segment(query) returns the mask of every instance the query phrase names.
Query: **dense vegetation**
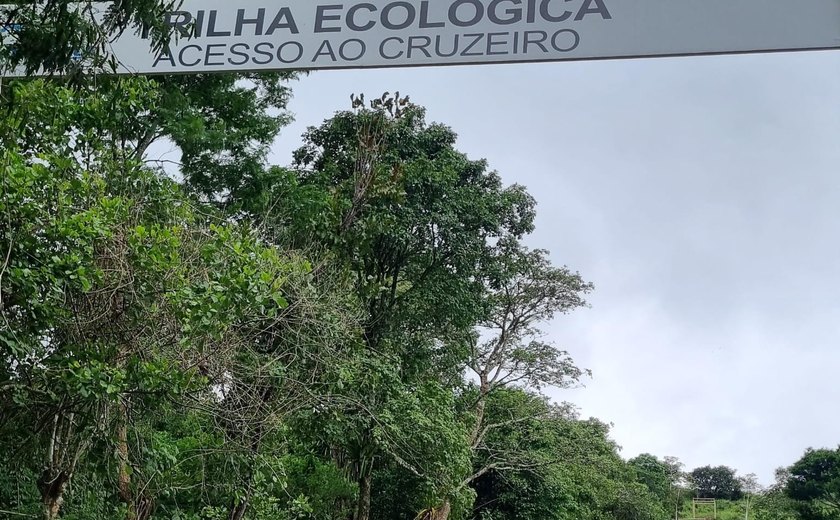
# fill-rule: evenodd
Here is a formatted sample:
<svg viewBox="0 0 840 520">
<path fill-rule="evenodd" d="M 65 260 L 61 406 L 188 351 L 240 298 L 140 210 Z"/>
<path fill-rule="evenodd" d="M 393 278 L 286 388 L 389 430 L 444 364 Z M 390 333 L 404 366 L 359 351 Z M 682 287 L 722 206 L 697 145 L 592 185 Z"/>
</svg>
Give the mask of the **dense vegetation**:
<svg viewBox="0 0 840 520">
<path fill-rule="evenodd" d="M 4 82 L 0 123 L 0 517 L 56 519 L 407 519 L 662 520 L 689 511 L 693 496 L 721 499 L 720 513 L 764 519 L 840 519 L 840 451 L 810 450 L 767 489 L 725 467 L 703 467 L 686 474 L 678 460 L 645 454 L 625 462 L 605 423 L 578 417 L 572 405 L 548 401 L 542 389 L 574 387 L 589 375 L 564 351 L 542 339 L 541 325 L 583 306 L 592 286 L 573 270 L 553 264 L 547 251 L 528 249 L 523 242 L 534 229 L 535 201 L 521 185 L 506 186 L 487 164 L 458 152 L 452 129 L 425 121 L 424 109 L 397 95 L 354 104 L 306 133 L 289 169 L 266 164 L 267 150 L 287 120 L 288 75 L 139 77 Z M 178 146 L 182 157 L 175 167 L 148 160 L 148 148 L 163 139 Z M 33 46 L 31 66 L 64 64 L 44 47 Z M 125 22 L 148 15 L 148 2 L 125 2 Z M 47 30 L 30 37 L 57 37 Z M 53 14 L 63 23 L 61 4 Z"/>
</svg>

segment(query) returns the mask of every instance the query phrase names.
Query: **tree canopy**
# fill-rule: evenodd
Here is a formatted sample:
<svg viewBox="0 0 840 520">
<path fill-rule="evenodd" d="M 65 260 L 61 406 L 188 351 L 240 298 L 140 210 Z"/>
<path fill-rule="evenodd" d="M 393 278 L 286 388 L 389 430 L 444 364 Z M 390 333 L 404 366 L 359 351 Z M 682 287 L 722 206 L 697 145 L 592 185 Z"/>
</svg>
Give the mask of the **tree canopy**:
<svg viewBox="0 0 840 520">
<path fill-rule="evenodd" d="M 787 478 L 785 490 L 787 496 L 794 500 L 804 517 L 818 519 L 835 519 L 840 518 L 840 448 L 832 450 L 826 449 L 808 449 L 800 459 L 787 469 Z"/>
<path fill-rule="evenodd" d="M 741 484 L 736 477 L 736 472 L 731 468 L 724 466 L 704 466 L 693 470 L 690 475 L 690 479 L 696 490 L 698 497 L 731 500 L 736 500 L 741 498 L 742 494 Z"/>
<path fill-rule="evenodd" d="M 290 118 L 287 107 L 293 74 L 98 77 L 95 82 L 27 78 L 3 82 L 0 138 L 0 517 L 57 519 L 310 520 L 424 519 L 429 520 L 666 520 L 697 495 L 739 504 L 745 490 L 756 519 L 837 519 L 838 450 L 811 450 L 781 474 L 777 485 L 763 491 L 727 467 L 700 467 L 685 476 L 677 458 L 642 454 L 625 461 L 605 422 L 584 417 L 562 397 L 593 375 L 574 361 L 575 345 L 555 345 L 543 333 L 548 322 L 563 323 L 586 303 L 595 286 L 545 250 L 531 248 L 537 207 L 524 185 L 508 184 L 487 163 L 460 152 L 454 129 L 427 120 L 425 110 L 397 92 L 372 99 L 351 96 L 351 106 L 306 131 L 287 168 L 267 163 L 268 150 Z M 112 25 L 93 31 L 84 11 L 65 3 L 19 3 L 4 9 L 11 20 L 41 18 L 14 34 L 20 45 L 4 47 L 5 59 L 25 67 L 67 72 L 70 50 L 104 43 L 108 34 L 158 20 L 163 3 L 142 1 L 112 4 Z M 151 153 L 160 142 L 176 147 L 178 158 L 168 163 Z"/>
</svg>

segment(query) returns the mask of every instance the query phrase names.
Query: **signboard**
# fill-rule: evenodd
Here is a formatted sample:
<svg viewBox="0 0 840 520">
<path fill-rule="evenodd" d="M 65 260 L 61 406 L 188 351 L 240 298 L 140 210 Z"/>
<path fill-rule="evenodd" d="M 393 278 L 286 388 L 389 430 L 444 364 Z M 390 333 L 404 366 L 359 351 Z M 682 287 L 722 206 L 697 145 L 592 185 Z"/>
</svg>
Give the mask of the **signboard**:
<svg viewBox="0 0 840 520">
<path fill-rule="evenodd" d="M 148 33 L 127 31 L 112 44 L 113 52 L 125 73 L 200 73 L 218 71 L 252 71 L 411 66 L 600 59 L 828 49 L 840 48 L 840 0 L 318 0 L 185 0 L 179 10 L 168 15 L 166 21 L 180 34 L 163 53 L 151 53 Z"/>
</svg>

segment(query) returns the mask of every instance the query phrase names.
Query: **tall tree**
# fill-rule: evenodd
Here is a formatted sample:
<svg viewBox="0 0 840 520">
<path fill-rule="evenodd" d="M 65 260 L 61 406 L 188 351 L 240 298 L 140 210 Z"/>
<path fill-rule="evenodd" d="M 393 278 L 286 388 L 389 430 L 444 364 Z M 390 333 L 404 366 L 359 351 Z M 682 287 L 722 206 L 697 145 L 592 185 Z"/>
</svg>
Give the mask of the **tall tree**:
<svg viewBox="0 0 840 520">
<path fill-rule="evenodd" d="M 711 498 L 727 500 L 736 500 L 741 498 L 743 494 L 739 480 L 737 479 L 735 470 L 725 466 L 705 466 L 694 469 L 690 474 L 690 479 L 696 490 L 697 496 L 701 498 Z"/>
<path fill-rule="evenodd" d="M 539 390 L 547 386 L 563 388 L 576 384 L 585 372 L 575 366 L 568 353 L 540 340 L 538 325 L 551 319 L 557 314 L 563 314 L 586 304 L 583 297 L 592 287 L 569 269 L 552 266 L 545 251 L 530 251 L 513 238 L 507 237 L 498 242 L 483 259 L 481 275 L 485 292 L 485 314 L 481 317 L 478 328 L 468 338 L 469 349 L 466 365 L 477 381 L 477 387 L 467 397 L 467 420 L 470 425 L 468 445 L 473 455 L 474 468 L 462 477 L 452 492 L 456 493 L 490 470 L 502 471 L 529 467 L 535 463 L 524 456 L 518 447 L 508 451 L 492 444 L 492 430 L 535 420 L 534 410 L 513 407 L 501 422 L 488 421 L 485 412 L 488 400 L 493 393 L 510 386 L 519 386 Z M 438 518 L 444 519 L 448 516 L 449 504 L 445 498 Z"/>
<path fill-rule="evenodd" d="M 341 416 L 354 418 L 343 423 L 340 436 L 323 436 L 321 441 L 337 449 L 359 483 L 360 494 L 355 518 L 365 520 L 369 517 L 372 476 L 377 460 L 384 457 L 404 465 L 417 475 L 429 475 L 410 448 L 393 442 L 394 437 L 377 434 L 381 416 L 386 414 L 422 382 L 449 385 L 456 380 L 466 350 L 458 341 L 479 316 L 481 288 L 473 274 L 487 252 L 488 240 L 511 236 L 516 237 L 532 228 L 533 201 L 520 186 L 504 188 L 497 174 L 488 171 L 484 161 L 472 161 L 454 148 L 455 134 L 444 126 L 426 124 L 423 110 L 403 98 L 383 96 L 369 108 L 359 106 L 353 111 L 339 113 L 322 126 L 308 130 L 304 146 L 294 154 L 300 168 L 290 174 L 274 169 L 277 181 L 273 192 L 299 194 L 285 205 L 254 206 L 250 210 L 300 244 L 318 244 L 356 276 L 356 295 L 367 312 L 363 332 L 364 350 L 351 386 L 342 387 L 350 395 Z M 413 425 L 406 423 L 400 429 L 409 433 Z"/>
<path fill-rule="evenodd" d="M 682 464 L 676 457 L 668 456 L 661 460 L 650 454 L 642 454 L 629 460 L 628 464 L 635 470 L 636 480 L 644 484 L 653 495 L 657 497 L 666 511 L 677 511 L 682 507 L 683 499 L 689 495 L 684 492 L 684 476 L 682 472 Z"/>
<path fill-rule="evenodd" d="M 141 230 L 154 228 L 166 221 L 184 222 L 187 214 L 172 203 L 178 197 L 172 183 L 141 169 L 101 138 L 114 128 L 110 110 L 125 110 L 148 94 L 141 82 L 126 90 L 79 92 L 38 81 L 18 85 L 15 94 L 18 103 L 6 117 L 6 156 L 3 171 L 5 263 L 6 284 L 1 287 L 6 370 L 4 374 L 15 405 L 3 410 L 4 415 L 23 415 L 33 431 L 33 451 L 44 460 L 38 483 L 46 519 L 59 515 L 65 489 L 93 443 L 117 439 L 120 496 L 133 510 L 134 502 L 128 491 L 125 430 L 130 401 L 154 394 L 164 399 L 169 391 L 178 392 L 192 378 L 188 369 L 179 374 L 174 363 L 170 368 L 160 349 L 166 344 L 173 325 L 159 313 L 168 284 L 160 272 L 156 281 L 146 276 L 154 266 L 166 272 L 174 266 L 167 263 L 176 234 L 155 234 L 158 243 L 144 244 L 150 254 L 139 264 L 136 239 Z M 84 124 L 89 118 L 103 121 L 98 127 Z M 160 324 L 153 330 L 147 325 L 154 320 Z"/>
<path fill-rule="evenodd" d="M 656 456 L 649 454 L 642 454 L 628 461 L 629 465 L 635 470 L 637 480 L 646 485 L 651 492 L 663 501 L 667 499 L 673 483 L 669 471 L 668 465 L 664 462 L 659 460 Z"/>
<path fill-rule="evenodd" d="M 67 89 L 50 82 L 37 81 L 16 83 L 15 105 L 4 115 L 0 244 L 4 252 L 0 275 L 0 396 L 0 439 L 27 439 L 20 450 L 36 462 L 18 467 L 22 471 L 36 471 L 43 518 L 52 519 L 60 515 L 69 483 L 84 469 L 90 481 L 112 480 L 127 519 L 147 519 L 158 503 L 158 483 L 165 465 L 158 464 L 159 412 L 204 416 L 211 444 L 222 437 L 229 454 L 253 455 L 286 414 L 317 403 L 312 391 L 319 373 L 334 365 L 338 349 L 356 336 L 356 310 L 341 279 L 323 270 L 313 279 L 311 264 L 298 254 L 266 243 L 251 226 L 233 224 L 205 209 L 199 212 L 174 182 L 144 167 L 116 136 L 157 99 L 157 85 L 142 78 L 130 78 L 96 89 Z M 244 470 L 215 489 L 227 491 L 233 515 L 245 511 L 254 478 Z M 184 457 L 206 457 L 204 445 Z"/>
</svg>

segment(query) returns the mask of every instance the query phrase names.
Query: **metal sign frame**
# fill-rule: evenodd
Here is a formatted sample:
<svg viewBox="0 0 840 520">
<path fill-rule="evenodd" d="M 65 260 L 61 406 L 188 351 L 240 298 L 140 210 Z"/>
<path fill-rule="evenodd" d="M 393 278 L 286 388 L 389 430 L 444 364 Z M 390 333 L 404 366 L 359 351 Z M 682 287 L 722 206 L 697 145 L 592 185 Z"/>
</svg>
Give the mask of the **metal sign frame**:
<svg viewBox="0 0 840 520">
<path fill-rule="evenodd" d="M 176 37 L 161 53 L 152 53 L 148 31 L 138 27 L 117 36 L 110 46 L 119 66 L 117 73 L 165 74 L 428 66 L 597 60 L 825 50 L 840 48 L 840 0 L 351 0 L 342 4 L 334 0 L 286 0 L 280 4 L 263 0 L 184 0 L 179 9 L 166 15 L 164 23 L 172 27 Z M 0 70 L 0 76 L 21 75 L 21 71 Z M 13 31 L 7 31 L 4 37 L 13 39 Z"/>
</svg>

